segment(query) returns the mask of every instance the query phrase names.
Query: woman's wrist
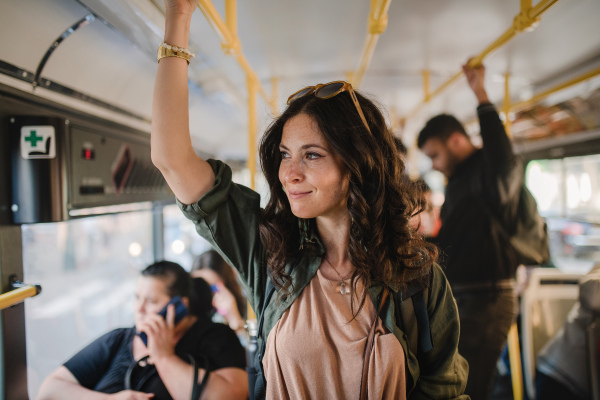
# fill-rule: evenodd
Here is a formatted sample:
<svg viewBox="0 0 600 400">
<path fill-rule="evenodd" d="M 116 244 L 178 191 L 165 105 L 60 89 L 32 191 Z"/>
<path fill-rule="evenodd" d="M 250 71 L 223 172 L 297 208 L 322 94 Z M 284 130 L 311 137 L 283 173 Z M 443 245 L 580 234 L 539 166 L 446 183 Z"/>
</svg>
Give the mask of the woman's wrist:
<svg viewBox="0 0 600 400">
<path fill-rule="evenodd" d="M 165 23 L 165 29 L 164 42 L 170 45 L 179 47 L 188 48 L 190 27 L 191 23 L 191 15 L 179 14 L 168 14 Z"/>
<path fill-rule="evenodd" d="M 237 315 L 228 316 L 227 319 L 229 327 L 233 330 L 236 331 L 243 328 L 245 324 L 245 321 L 238 312 Z"/>
<path fill-rule="evenodd" d="M 156 365 L 167 365 L 175 360 L 180 358 L 173 352 L 173 353 L 168 352 L 170 353 L 159 354 L 161 355 L 155 356 L 151 355 L 152 362 Z"/>
</svg>

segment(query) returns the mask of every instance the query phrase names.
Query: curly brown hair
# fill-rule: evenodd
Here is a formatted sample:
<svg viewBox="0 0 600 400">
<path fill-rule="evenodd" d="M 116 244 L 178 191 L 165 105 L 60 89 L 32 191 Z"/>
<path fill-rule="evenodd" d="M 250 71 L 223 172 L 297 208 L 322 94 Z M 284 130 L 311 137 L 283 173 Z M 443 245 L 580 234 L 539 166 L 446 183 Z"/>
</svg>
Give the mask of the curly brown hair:
<svg viewBox="0 0 600 400">
<path fill-rule="evenodd" d="M 344 92 L 329 99 L 320 99 L 310 94 L 293 101 L 280 117 L 271 124 L 263 136 L 259 152 L 262 170 L 270 188 L 270 199 L 261 216 L 259 226 L 261 239 L 266 248 L 268 256 L 268 266 L 277 285 L 281 288 L 280 293 L 289 293 L 294 290 L 290 277 L 286 272 L 286 265 L 305 256 L 321 256 L 318 246 L 309 242 L 299 249 L 300 236 L 297 217 L 293 215 L 289 203 L 278 176 L 281 159 L 279 147 L 285 123 L 296 115 L 306 114 L 316 121 L 322 134 L 335 153 L 340 156 L 350 176 L 347 207 L 352 221 L 348 250 L 349 259 L 355 268 L 351 279 L 355 294 L 359 280 L 368 288 L 372 280 L 403 285 L 419 273 L 421 269 L 430 267 L 437 259 L 437 250 L 435 246 L 426 242 L 410 228 L 408 222 L 411 217 L 420 211 L 420 194 L 403 178 L 404 166 L 384 117 L 374 102 L 356 93 L 372 134 L 366 129 L 348 93 Z M 368 291 L 363 291 L 355 317 L 363 307 Z M 314 225 L 314 220 L 308 220 Z"/>
</svg>

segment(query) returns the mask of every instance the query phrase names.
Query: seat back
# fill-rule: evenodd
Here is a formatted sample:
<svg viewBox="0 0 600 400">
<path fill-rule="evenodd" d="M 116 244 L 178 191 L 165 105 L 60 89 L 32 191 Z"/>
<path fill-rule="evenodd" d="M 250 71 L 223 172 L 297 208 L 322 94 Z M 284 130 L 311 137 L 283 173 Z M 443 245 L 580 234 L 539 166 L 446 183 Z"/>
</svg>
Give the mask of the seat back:
<svg viewBox="0 0 600 400">
<path fill-rule="evenodd" d="M 588 357 L 587 362 L 589 374 L 590 390 L 593 400 L 600 400 L 600 316 L 597 316 L 593 322 L 586 328 L 586 341 L 588 352 L 587 351 Z"/>
<path fill-rule="evenodd" d="M 583 274 L 566 274 L 557 269 L 534 268 L 531 272 L 527 287 L 523 293 L 521 303 L 521 324 L 522 336 L 523 372 L 525 384 L 529 398 L 535 398 L 535 381 L 536 357 L 542 348 L 563 325 L 569 312 L 578 299 L 579 291 L 579 281 Z"/>
</svg>

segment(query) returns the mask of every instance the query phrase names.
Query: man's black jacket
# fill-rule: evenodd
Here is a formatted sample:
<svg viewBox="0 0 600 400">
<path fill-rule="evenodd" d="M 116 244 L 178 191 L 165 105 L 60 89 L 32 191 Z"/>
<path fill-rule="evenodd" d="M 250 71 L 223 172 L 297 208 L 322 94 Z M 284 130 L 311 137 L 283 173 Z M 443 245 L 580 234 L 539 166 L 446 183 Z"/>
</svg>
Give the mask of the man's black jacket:
<svg viewBox="0 0 600 400">
<path fill-rule="evenodd" d="M 441 212 L 442 225 L 436 242 L 442 251 L 441 262 L 451 285 L 493 282 L 502 279 L 513 278 L 517 267 L 514 253 L 505 232 L 500 232 L 502 226 L 509 226 L 516 216 L 520 188 L 523 183 L 523 166 L 514 154 L 509 140 L 495 108 L 492 104 L 487 103 L 479 105 L 478 109 L 483 147 L 459 165 L 449 179 Z M 501 223 L 493 223 L 492 218 Z"/>
</svg>

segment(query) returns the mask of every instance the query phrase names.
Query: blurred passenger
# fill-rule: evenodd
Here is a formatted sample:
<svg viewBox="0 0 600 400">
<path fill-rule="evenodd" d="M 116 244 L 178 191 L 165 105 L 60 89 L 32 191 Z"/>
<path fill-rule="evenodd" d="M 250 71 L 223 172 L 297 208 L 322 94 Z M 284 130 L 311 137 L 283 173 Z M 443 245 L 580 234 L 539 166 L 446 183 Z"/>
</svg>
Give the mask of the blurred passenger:
<svg viewBox="0 0 600 400">
<path fill-rule="evenodd" d="M 536 400 L 560 400 L 564 399 L 577 400 L 592 399 L 591 383 L 590 379 L 600 379 L 589 375 L 590 369 L 588 364 L 589 352 L 587 345 L 586 330 L 594 321 L 600 321 L 600 264 L 598 264 L 579 282 L 579 300 L 572 308 L 563 326 L 556 334 L 541 350 L 538 356 L 536 366 Z M 594 362 L 600 362 L 600 349 L 596 346 L 597 350 Z"/>
<path fill-rule="evenodd" d="M 432 202 L 432 193 L 430 188 L 426 182 L 421 178 L 413 181 L 409 178 L 408 174 L 404 173 L 402 177 L 403 183 L 411 185 L 415 188 L 416 198 L 416 214 L 410 219 L 410 226 L 425 237 L 430 238 L 436 236 L 439 229 L 439 211 L 434 206 Z M 394 136 L 395 145 L 402 162 L 406 165 L 406 158 L 408 153 L 408 149 L 399 137 Z"/>
<path fill-rule="evenodd" d="M 268 127 L 260 146 L 261 165 L 271 193 L 265 209 L 260 209 L 260 194 L 232 182 L 232 170 L 221 161 L 199 159 L 191 145 L 189 126 L 187 60 L 167 55 L 159 60 L 153 107 L 152 158 L 174 192 L 185 215 L 195 223 L 197 231 L 237 269 L 247 288 L 254 309 L 264 309 L 259 344 L 265 355 L 257 365 L 256 397 L 275 399 L 332 399 L 379 398 L 400 399 L 413 398 L 462 399 L 467 371 L 466 363 L 457 351 L 459 330 L 456 306 L 443 273 L 436 263 L 437 250 L 407 226 L 412 210 L 413 191 L 400 183 L 403 167 L 382 113 L 373 102 L 355 92 L 348 83 L 340 81 L 304 88 L 288 98 L 289 107 Z M 430 319 L 430 330 L 421 332 L 435 343 L 425 354 L 410 345 L 393 303 L 403 285 L 416 281 L 428 283 L 426 305 L 420 315 Z M 198 4 L 195 0 L 170 0 L 166 2 L 166 44 L 187 47 L 192 14 Z M 269 280 L 277 287 L 277 293 L 267 297 L 266 291 Z M 415 326 L 415 312 L 406 317 Z"/>
<path fill-rule="evenodd" d="M 244 328 L 247 305 L 247 301 L 237 280 L 237 272 L 214 250 L 210 250 L 203 253 L 195 259 L 191 273 L 192 277 L 200 277 L 210 284 L 214 293 L 213 302 L 217 312 L 222 318 L 226 324 L 238 334 L 243 344 L 246 340 L 246 332 Z"/>
<path fill-rule="evenodd" d="M 494 215 L 507 215 L 509 210 L 515 210 L 519 200 L 519 190 L 508 191 L 508 187 L 518 187 L 522 179 L 517 160 L 496 109 L 489 101 L 484 85 L 485 70 L 483 66 L 472 68 L 465 65 L 463 69 L 469 84 L 479 103 L 478 110 L 483 148 L 476 149 L 462 125 L 454 116 L 443 114 L 430 119 L 420 133 L 418 139 L 418 146 L 432 161 L 433 168 L 443 173 L 448 180 L 444 203 L 441 210 L 441 227 L 436 242 L 445 254 L 444 261 L 447 276 L 458 305 L 461 328 L 459 351 L 469 361 L 470 373 L 466 391 L 473 399 L 489 399 L 495 374 L 496 363 L 505 344 L 508 332 L 516 314 L 515 306 L 514 281 L 517 262 L 506 237 L 497 228 Z"/>
<path fill-rule="evenodd" d="M 91 343 L 45 379 L 40 389 L 37 399 L 172 399 L 191 399 L 193 393 L 202 394 L 202 398 L 235 399 L 247 399 L 248 393 L 245 353 L 234 333 L 224 325 L 212 323 L 209 316 L 212 306 L 210 287 L 199 278 L 193 283 L 189 274 L 177 263 L 162 261 L 149 266 L 143 271 L 136 284 L 134 309 L 135 327 L 116 329 Z M 165 318 L 158 314 L 175 296 L 179 296 L 189 312 L 175 325 L 175 311 L 173 303 L 168 305 Z M 193 385 L 194 371 L 191 360 L 197 367 L 197 385 Z M 145 333 L 147 340 L 147 346 L 139 335 Z M 193 286 L 199 292 L 197 297 L 192 290 Z"/>
<path fill-rule="evenodd" d="M 420 178 L 413 182 L 413 184 L 418 192 L 422 193 L 422 206 L 421 204 L 422 211 L 411 219 L 411 225 L 421 234 L 426 238 L 435 238 L 437 235 L 441 226 L 441 222 L 439 216 L 439 207 L 435 207 L 432 200 L 432 193 L 431 189 L 424 179 Z"/>
</svg>

